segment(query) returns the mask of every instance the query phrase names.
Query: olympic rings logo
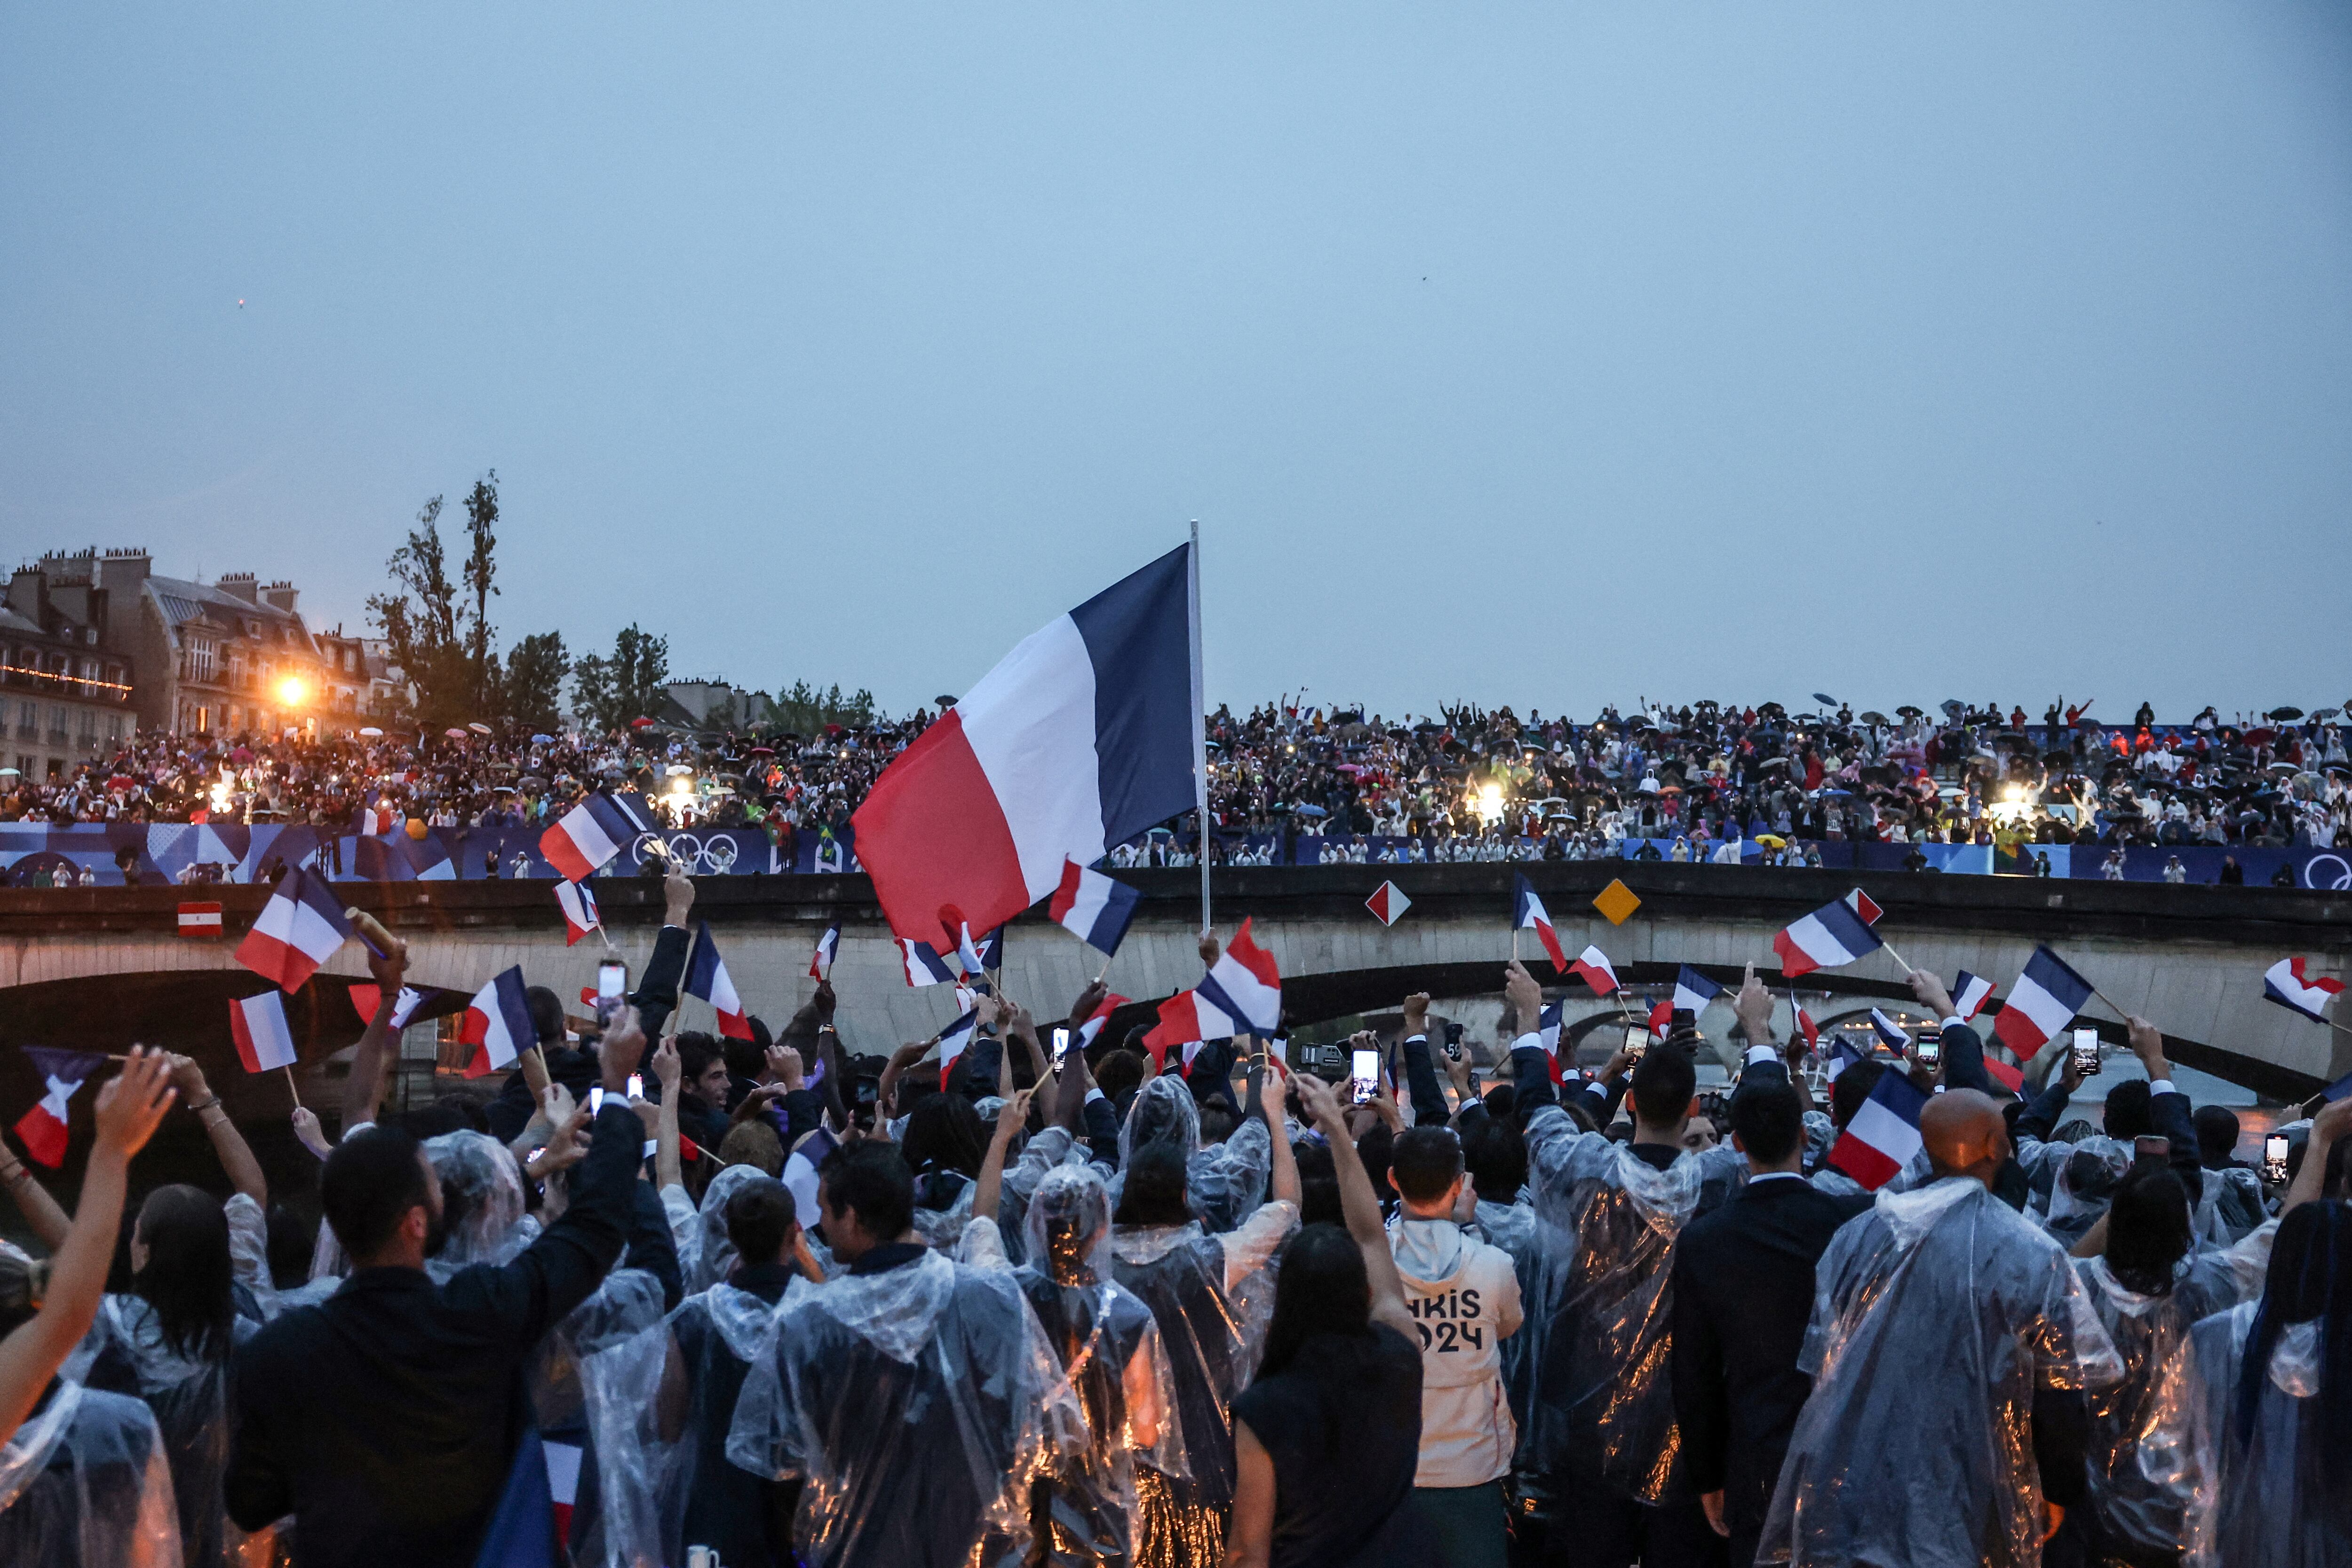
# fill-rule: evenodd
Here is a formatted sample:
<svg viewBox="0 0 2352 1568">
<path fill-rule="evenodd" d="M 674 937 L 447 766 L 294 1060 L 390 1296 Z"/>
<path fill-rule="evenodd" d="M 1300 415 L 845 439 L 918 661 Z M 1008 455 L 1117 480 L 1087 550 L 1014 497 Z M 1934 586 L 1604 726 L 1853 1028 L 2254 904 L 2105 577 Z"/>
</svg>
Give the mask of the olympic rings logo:
<svg viewBox="0 0 2352 1568">
<path fill-rule="evenodd" d="M 2342 891 L 2352 887 L 2352 865 L 2341 856 L 2332 853 L 2315 855 L 2305 863 L 2304 873 L 2305 886 L 2314 890 L 2327 891 Z M 2337 869 L 2330 880 L 2322 882 L 2319 868 L 2323 862 L 2333 862 Z"/>
</svg>

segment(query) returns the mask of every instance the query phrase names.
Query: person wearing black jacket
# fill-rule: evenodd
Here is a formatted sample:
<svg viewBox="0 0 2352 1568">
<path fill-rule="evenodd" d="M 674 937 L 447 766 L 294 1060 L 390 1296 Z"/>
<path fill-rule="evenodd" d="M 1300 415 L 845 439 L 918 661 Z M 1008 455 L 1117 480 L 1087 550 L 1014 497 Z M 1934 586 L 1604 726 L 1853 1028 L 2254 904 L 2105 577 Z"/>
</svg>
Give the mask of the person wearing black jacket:
<svg viewBox="0 0 2352 1568">
<path fill-rule="evenodd" d="M 606 1098 L 585 1157 L 573 1170 L 567 1210 L 511 1263 L 465 1268 L 437 1289 L 423 1269 L 442 1225 L 437 1183 L 417 1144 L 400 1130 L 379 1125 L 352 1132 L 329 1156 L 321 1185 L 326 1218 L 355 1269 L 326 1302 L 289 1312 L 242 1345 L 235 1356 L 237 1424 L 224 1490 L 230 1517 L 252 1531 L 292 1512 L 304 1568 L 383 1563 L 412 1568 L 471 1565 L 530 1419 L 523 1375 L 542 1334 L 593 1292 L 620 1255 L 631 1219 L 644 1130 L 625 1092 L 646 1044 L 634 1014 L 623 1013 L 599 1053 Z M 578 1136 L 584 1111 L 557 1136 Z"/>
<path fill-rule="evenodd" d="M 1801 1171 L 1805 1144 L 1802 1099 L 1790 1084 L 1757 1084 L 1734 1096 L 1729 1112 L 1733 1140 L 1748 1163 L 1748 1182 L 1722 1207 L 1690 1223 L 1678 1239 L 1671 1271 L 1673 1398 L 1686 1467 L 1711 1527 L 1728 1539 L 1732 1563 L 1752 1563 L 1789 1437 L 1812 1383 L 1796 1365 L 1815 1303 L 1814 1265 L 1841 1225 L 1872 1205 L 1868 1196 L 1836 1197 L 1806 1183 Z"/>
</svg>

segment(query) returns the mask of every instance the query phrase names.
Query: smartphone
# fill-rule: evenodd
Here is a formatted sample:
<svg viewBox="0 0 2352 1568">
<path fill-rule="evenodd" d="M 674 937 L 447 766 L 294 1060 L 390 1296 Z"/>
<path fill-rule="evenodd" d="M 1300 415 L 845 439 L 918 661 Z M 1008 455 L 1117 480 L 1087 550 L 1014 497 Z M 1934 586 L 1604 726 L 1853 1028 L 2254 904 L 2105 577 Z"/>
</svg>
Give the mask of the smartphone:
<svg viewBox="0 0 2352 1568">
<path fill-rule="evenodd" d="M 624 1003 L 626 989 L 627 967 L 625 962 L 608 958 L 599 963 L 596 997 L 594 1010 L 600 1028 L 608 1028 Z"/>
<path fill-rule="evenodd" d="M 1070 1030 L 1065 1026 L 1055 1028 L 1053 1031 L 1052 1051 L 1053 1066 L 1058 1071 L 1064 1062 L 1070 1042 Z"/>
<path fill-rule="evenodd" d="M 2155 1134 L 2139 1134 L 2135 1137 L 2134 1161 L 2153 1161 L 2160 1163 L 2168 1161 L 2170 1149 L 2169 1137 Z"/>
<path fill-rule="evenodd" d="M 2274 1184 L 2284 1183 L 2288 1178 L 2288 1161 L 2291 1141 L 2285 1134 L 2272 1134 L 2264 1139 L 2262 1173 L 2264 1180 Z"/>
<path fill-rule="evenodd" d="M 640 1100 L 644 1097 L 642 1075 L 637 1073 L 631 1073 L 627 1080 L 627 1096 L 631 1101 Z"/>
<path fill-rule="evenodd" d="M 1358 1049 L 1353 1051 L 1350 1077 L 1350 1103 L 1355 1104 L 1367 1103 L 1376 1096 L 1380 1070 L 1380 1051 L 1370 1049 Z"/>
<path fill-rule="evenodd" d="M 1460 1061 L 1463 1057 L 1461 1042 L 1465 1027 L 1458 1022 L 1450 1022 L 1445 1025 L 1444 1050 L 1448 1061 Z"/>
<path fill-rule="evenodd" d="M 1914 1061 L 1921 1067 L 1933 1071 L 1940 1067 L 1942 1050 L 1940 1034 L 1929 1035 L 1923 1034 L 1916 1042 L 1913 1053 Z"/>
<path fill-rule="evenodd" d="M 1626 1029 L 1623 1047 L 1626 1053 L 1636 1061 L 1640 1060 L 1651 1043 L 1651 1034 L 1646 1027 L 1637 1025 Z"/>
<path fill-rule="evenodd" d="M 2096 1029 L 2077 1029 L 2072 1031 L 2072 1064 L 2075 1072 L 2084 1077 L 2095 1076 L 2100 1069 L 2100 1043 Z"/>
<path fill-rule="evenodd" d="M 600 1113 L 605 1094 L 603 1085 L 593 1085 L 590 1091 L 589 1101 L 592 1117 Z"/>
</svg>

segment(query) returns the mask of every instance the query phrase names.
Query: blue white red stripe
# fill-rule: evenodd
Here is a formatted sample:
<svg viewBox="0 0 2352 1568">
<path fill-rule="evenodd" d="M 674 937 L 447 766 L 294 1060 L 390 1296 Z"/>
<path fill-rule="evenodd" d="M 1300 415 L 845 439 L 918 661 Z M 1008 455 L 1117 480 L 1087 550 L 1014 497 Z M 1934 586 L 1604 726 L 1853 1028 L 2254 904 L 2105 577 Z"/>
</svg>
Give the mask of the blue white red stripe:
<svg viewBox="0 0 2352 1568">
<path fill-rule="evenodd" d="M 1928 1097 L 1902 1071 L 1885 1071 L 1829 1154 L 1826 1163 L 1848 1175 L 1867 1190 L 1877 1190 L 1906 1166 L 1924 1146 L 1918 1123 Z"/>
<path fill-rule="evenodd" d="M 1186 544 L 1122 580 L 1026 638 L 885 769 L 853 818 L 858 854 L 897 936 L 953 943 L 956 933 L 940 928 L 938 911 L 956 905 L 979 927 L 997 925 L 1058 887 L 1066 860 L 1090 866 L 1118 843 L 1195 806 L 1195 706 L 1192 685 L 1191 546 Z"/>
<path fill-rule="evenodd" d="M 934 947 L 929 943 L 900 937 L 898 944 L 901 949 L 903 970 L 909 987 L 923 987 L 954 980 L 957 977 Z"/>
<path fill-rule="evenodd" d="M 555 896 L 563 914 L 567 928 L 567 946 L 573 945 L 600 926 L 601 920 L 594 895 L 585 883 L 559 880 L 553 884 Z"/>
<path fill-rule="evenodd" d="M 1832 1082 L 1847 1067 L 1870 1058 L 1867 1053 L 1855 1045 L 1848 1036 L 1842 1032 L 1832 1038 L 1829 1050 L 1823 1061 L 1824 1079 Z M 1814 1038 L 1818 1040 L 1817 1030 Z"/>
<path fill-rule="evenodd" d="M 1846 903 L 1838 900 L 1799 919 L 1775 936 L 1772 946 L 1780 958 L 1783 977 L 1792 978 L 1817 969 L 1846 965 L 1883 946 L 1870 925 Z"/>
<path fill-rule="evenodd" d="M 563 879 L 575 882 L 586 879 L 651 827 L 639 797 L 592 794 L 541 835 L 540 845 L 542 855 Z"/>
<path fill-rule="evenodd" d="M 1582 978 L 1596 996 L 1607 996 L 1618 988 L 1619 981 L 1610 960 L 1604 952 L 1596 946 L 1589 946 L 1570 967 L 1570 970 Z"/>
<path fill-rule="evenodd" d="M 2307 958 L 2298 956 L 2275 963 L 2265 974 L 2264 998 L 2320 1021 L 2327 1021 L 2326 1010 L 2332 1000 L 2345 989 L 2343 981 L 2308 974 L 2306 970 Z"/>
<path fill-rule="evenodd" d="M 1281 987 L 1278 968 L 1272 956 L 1255 944 L 1251 935 L 1251 922 L 1247 918 L 1196 989 L 1206 1004 L 1226 1016 L 1242 1021 L 1242 1029 L 1226 1032 L 1248 1032 L 1264 1037 L 1276 1031 L 1281 1024 Z M 1202 1040 L 1220 1037 L 1202 1034 Z"/>
<path fill-rule="evenodd" d="M 1059 883 L 1048 907 L 1052 919 L 1108 956 L 1115 954 L 1140 903 L 1139 890 L 1072 860 L 1065 860 Z"/>
<path fill-rule="evenodd" d="M 818 939 L 808 972 L 811 977 L 823 980 L 828 977 L 831 967 L 837 957 L 841 927 L 837 918 L 830 923 Z"/>
<path fill-rule="evenodd" d="M 941 1092 L 946 1092 L 952 1066 L 975 1038 L 976 1011 L 968 1006 L 965 1010 L 939 1035 L 938 1042 Z"/>
<path fill-rule="evenodd" d="M 351 936 L 352 929 L 327 883 L 297 868 L 288 872 L 235 955 L 238 962 L 290 991 L 297 988 Z"/>
<path fill-rule="evenodd" d="M 467 1076 L 477 1076 L 514 1064 L 521 1050 L 536 1045 L 536 1033 L 528 1005 L 527 989 L 520 967 L 513 967 L 499 974 L 472 998 L 464 1016 L 460 1041 L 481 1048 L 466 1069 Z"/>
<path fill-rule="evenodd" d="M 1991 996 L 1995 988 L 1992 982 L 1963 969 L 1959 971 L 1951 994 L 1956 1015 L 1964 1021 L 1973 1020 Z"/>
<path fill-rule="evenodd" d="M 438 993 L 437 988 L 404 986 L 396 995 L 389 1026 L 395 1030 L 404 1028 L 420 1006 Z M 380 988 L 371 983 L 352 983 L 348 989 L 348 997 L 355 1011 L 363 1022 L 373 1019 L 381 998 Z"/>
<path fill-rule="evenodd" d="M 1558 973 L 1568 973 L 1570 965 L 1544 904 L 1528 879 L 1523 873 L 1515 877 L 1514 929 L 1535 929 Z"/>
<path fill-rule="evenodd" d="M 279 991 L 268 990 L 249 998 L 231 998 L 230 1009 L 232 1033 L 240 1060 L 248 1072 L 258 1072 L 294 1065 L 298 1059 Z"/>
<path fill-rule="evenodd" d="M 2067 1028 L 2094 993 L 2094 987 L 2046 946 L 2037 946 L 1995 1021 L 1995 1034 L 2021 1061 L 2030 1060 L 2047 1041 Z"/>
<path fill-rule="evenodd" d="M 1683 965 L 1679 969 L 1675 989 L 1673 1004 L 1675 1009 L 1690 1011 L 1695 1019 L 1714 999 L 1722 994 L 1723 987 L 1712 981 L 1690 966 Z"/>
<path fill-rule="evenodd" d="M 14 1124 L 12 1129 L 23 1144 L 29 1157 L 52 1169 L 61 1167 L 69 1142 L 69 1101 L 76 1091 L 105 1063 L 103 1056 L 28 1045 L 21 1052 L 46 1084 L 46 1093 Z"/>
<path fill-rule="evenodd" d="M 1871 1026 L 1878 1040 L 1895 1054 L 1901 1055 L 1906 1052 L 1911 1043 L 1909 1036 L 1902 1027 L 1896 1024 L 1879 1009 L 1873 1007 L 1868 1014 Z"/>
<path fill-rule="evenodd" d="M 818 1197 L 821 1181 L 819 1167 L 838 1145 L 831 1133 L 822 1125 L 803 1138 L 794 1147 L 785 1162 L 781 1179 L 793 1197 L 796 1212 L 803 1229 L 812 1229 L 821 1222 Z"/>
<path fill-rule="evenodd" d="M 1118 1007 L 1129 1005 L 1130 998 L 1114 993 L 1107 996 L 1103 1001 L 1080 1025 L 1078 1032 L 1079 1040 L 1082 1047 L 1091 1046 L 1106 1026 L 1109 1019 Z"/>
<path fill-rule="evenodd" d="M 691 956 L 683 982 L 684 991 L 710 1003 L 717 1016 L 720 1034 L 727 1038 L 748 1040 L 754 1038 L 743 1006 L 705 921 L 698 925 Z"/>
</svg>

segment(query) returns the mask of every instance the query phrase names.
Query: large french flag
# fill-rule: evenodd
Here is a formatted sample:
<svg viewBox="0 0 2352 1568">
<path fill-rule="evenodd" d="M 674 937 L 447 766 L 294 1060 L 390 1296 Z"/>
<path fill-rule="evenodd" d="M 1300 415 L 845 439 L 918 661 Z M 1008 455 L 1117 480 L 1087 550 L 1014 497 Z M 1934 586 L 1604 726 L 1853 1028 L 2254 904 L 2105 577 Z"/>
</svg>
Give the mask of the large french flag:
<svg viewBox="0 0 2352 1568">
<path fill-rule="evenodd" d="M 683 983 L 684 991 L 710 1003 L 717 1014 L 720 1033 L 727 1038 L 748 1040 L 754 1038 L 745 1010 L 705 921 L 698 925 L 691 956 Z"/>
<path fill-rule="evenodd" d="M 1827 1164 L 1845 1173 L 1868 1190 L 1877 1190 L 1906 1167 L 1924 1145 L 1918 1124 L 1928 1097 L 1901 1070 L 1885 1071 L 1827 1156 Z"/>
<path fill-rule="evenodd" d="M 1530 882 L 1522 873 L 1515 877 L 1514 929 L 1535 928 L 1557 972 L 1566 974 L 1570 967 L 1543 904 Z"/>
<path fill-rule="evenodd" d="M 954 944 L 958 933 L 941 928 L 940 911 L 953 904 L 980 929 L 998 925 L 1059 886 L 1066 860 L 1092 865 L 1113 845 L 1194 806 L 1201 703 L 1194 683 L 1192 633 L 1197 589 L 1189 543 L 1110 587 L 1023 641 L 883 772 L 853 818 L 857 852 L 897 936 Z"/>
<path fill-rule="evenodd" d="M 1846 965 L 1883 946 L 1870 925 L 1843 900 L 1826 904 L 1796 921 L 1774 936 L 1772 946 L 1780 958 L 1783 977 L 1790 979 L 1819 969 Z"/>
<path fill-rule="evenodd" d="M 279 992 L 271 989 L 248 998 L 230 1000 L 232 1032 L 240 1059 L 248 1072 L 259 1072 L 296 1064 L 297 1055 Z"/>
<path fill-rule="evenodd" d="M 2315 1020 L 2327 1021 L 2326 1009 L 2332 999 L 2345 989 L 2343 981 L 2306 973 L 2307 958 L 2297 956 L 2276 963 L 2265 973 L 2265 999 L 2296 1011 Z"/>
<path fill-rule="evenodd" d="M 1049 905 L 1050 917 L 1108 956 L 1115 954 L 1139 904 L 1140 894 L 1135 888 L 1071 860 L 1065 860 L 1060 882 Z"/>
<path fill-rule="evenodd" d="M 2093 986 L 2045 946 L 2037 946 L 1995 1021 L 1995 1034 L 2021 1061 L 2028 1061 L 2051 1039 L 2068 1027 L 2094 993 Z"/>
<path fill-rule="evenodd" d="M 1596 996 L 1606 996 L 1618 989 L 1619 982 L 1610 959 L 1597 946 L 1589 946 L 1570 967 L 1570 970 L 1581 977 Z"/>
<path fill-rule="evenodd" d="M 352 936 L 352 928 L 328 883 L 296 868 L 285 873 L 254 926 L 234 954 L 239 963 L 290 991 L 299 988 Z"/>
<path fill-rule="evenodd" d="M 567 946 L 574 945 L 601 925 L 601 919 L 594 896 L 584 881 L 559 880 L 554 885 L 555 895 L 565 919 L 567 929 Z"/>
<path fill-rule="evenodd" d="M 481 1047 L 464 1072 L 473 1078 L 515 1063 L 520 1050 L 536 1045 L 536 1033 L 528 1005 L 525 983 L 519 965 L 499 974 L 473 998 L 463 1018 L 461 1042 Z"/>
<path fill-rule="evenodd" d="M 542 854 L 564 880 L 576 883 L 586 879 L 652 826 L 641 799 L 628 794 L 611 796 L 593 793 L 542 834 L 539 844 Z"/>
</svg>

